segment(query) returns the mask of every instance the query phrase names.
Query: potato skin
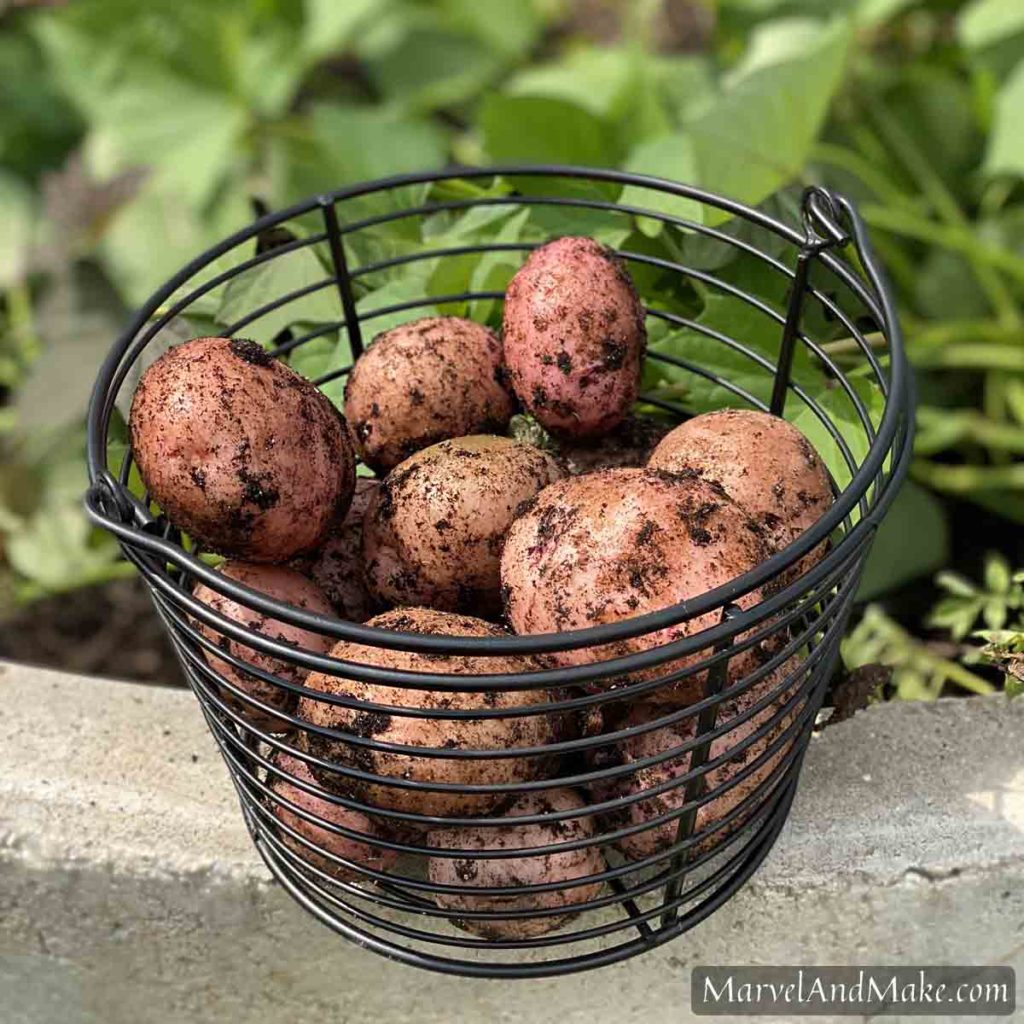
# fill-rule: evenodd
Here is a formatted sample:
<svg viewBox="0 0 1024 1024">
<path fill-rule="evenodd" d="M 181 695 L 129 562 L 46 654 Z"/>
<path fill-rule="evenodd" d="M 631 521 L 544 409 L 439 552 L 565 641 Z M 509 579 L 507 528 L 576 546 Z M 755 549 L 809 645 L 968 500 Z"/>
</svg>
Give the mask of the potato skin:
<svg viewBox="0 0 1024 1024">
<path fill-rule="evenodd" d="M 281 804 L 271 800 L 267 802 L 275 817 L 310 842 L 334 855 L 378 871 L 387 871 L 393 868 L 399 858 L 396 851 L 346 837 L 311 823 Z M 273 793 L 331 824 L 351 829 L 372 839 L 386 838 L 384 830 L 375 820 L 358 811 L 343 807 L 328 800 L 308 793 L 282 777 L 272 775 L 268 780 Z M 280 834 L 281 841 L 302 860 L 337 879 L 345 881 L 358 881 L 366 878 L 360 872 L 342 867 L 307 847 L 282 830 Z M 300 759 L 277 751 L 272 758 L 273 764 L 283 772 L 311 785 L 318 785 L 307 764 Z"/>
<path fill-rule="evenodd" d="M 558 881 L 568 882 L 600 873 L 607 868 L 600 846 L 590 846 L 568 851 L 503 859 L 487 859 L 430 857 L 428 871 L 430 882 L 467 887 L 512 887 Z M 469 892 L 456 894 L 438 893 L 434 899 L 441 908 L 457 911 L 499 911 L 566 909 L 565 914 L 500 920 L 475 919 L 453 920 L 459 927 L 490 940 L 527 939 L 562 928 L 575 917 L 574 906 L 598 898 L 604 882 L 599 881 L 561 889 L 510 896 L 477 896 Z M 595 820 L 588 815 L 542 824 L 507 825 L 494 828 L 455 828 L 430 830 L 427 843 L 437 849 L 494 850 L 520 849 L 524 850 L 596 836 Z M 524 794 L 505 811 L 507 817 L 566 812 L 583 809 L 586 805 L 572 789 L 560 788 Z"/>
<path fill-rule="evenodd" d="M 565 237 L 534 250 L 507 288 L 503 319 L 505 356 L 512 388 L 524 406 L 547 430 L 575 437 L 596 437 L 608 432 L 623 420 L 636 400 L 639 388 L 640 364 L 646 344 L 644 313 L 634 286 L 622 262 L 609 251 L 589 238 Z"/>
<path fill-rule="evenodd" d="M 417 605 L 489 615 L 500 611 L 500 556 L 504 539 L 518 507 L 564 474 L 553 457 L 531 445 L 496 436 L 476 435 L 442 442 L 410 457 L 384 480 L 364 519 L 363 545 L 368 589 L 384 605 Z"/>
<path fill-rule="evenodd" d="M 129 422 L 133 452 L 144 483 L 172 522 L 210 550 L 256 562 L 281 562 L 318 546 L 349 505 L 355 478 L 354 458 L 344 419 L 316 387 L 249 340 L 200 337 L 170 350 L 145 371 L 133 399 Z"/>
<path fill-rule="evenodd" d="M 218 570 L 228 577 L 278 600 L 305 610 L 334 617 L 334 612 L 327 598 L 315 584 L 294 570 L 283 567 L 239 562 L 225 562 Z M 227 618 L 234 620 L 267 637 L 317 653 L 326 653 L 332 645 L 332 639 L 266 616 L 200 584 L 193 592 L 194 598 Z M 301 684 L 307 672 L 298 666 L 255 650 L 244 644 L 227 638 L 209 626 L 194 619 L 196 629 L 228 653 L 264 670 L 296 684 Z M 204 657 L 210 666 L 249 695 L 286 713 L 295 707 L 295 694 L 239 671 L 222 659 L 204 650 Z M 244 705 L 225 690 L 220 696 L 254 726 L 272 732 L 286 731 L 291 727 L 285 720 Z"/>
<path fill-rule="evenodd" d="M 672 430 L 656 447 L 648 462 L 649 468 L 668 472 L 695 471 L 708 480 L 718 483 L 763 526 L 767 541 L 780 551 L 816 522 L 832 505 L 833 493 L 826 465 L 803 434 L 785 420 L 759 411 L 726 409 L 695 417 Z M 803 572 L 823 556 L 826 547 L 824 543 L 806 558 Z"/>
<path fill-rule="evenodd" d="M 376 337 L 357 362 L 345 387 L 345 409 L 360 456 L 374 470 L 384 473 L 415 452 L 444 439 L 477 433 L 502 431 L 513 413 L 513 400 L 505 385 L 502 344 L 494 333 L 480 324 L 457 317 L 429 317 L 398 326 Z"/>
<path fill-rule="evenodd" d="M 291 565 L 319 586 L 342 618 L 354 622 L 364 622 L 381 609 L 366 587 L 362 547 L 363 518 L 379 486 L 378 480 L 358 476 L 350 506 L 342 522 L 334 527 L 321 547 L 311 555 L 295 560 Z"/>
<path fill-rule="evenodd" d="M 409 746 L 483 750 L 541 746 L 557 739 L 558 725 L 550 715 L 519 716 L 505 719 L 419 719 L 393 714 L 361 712 L 303 697 L 299 703 L 298 716 L 313 724 L 338 729 L 381 741 Z M 300 740 L 304 750 L 323 759 L 388 778 L 409 779 L 426 783 L 495 784 L 525 781 L 540 777 L 548 766 L 545 758 L 445 759 L 371 750 L 305 731 Z M 399 688 L 311 672 L 305 686 L 327 693 L 344 693 L 358 700 L 396 707 L 458 709 L 498 709 L 543 704 L 554 699 L 547 691 L 499 692 L 445 692 Z M 352 795 L 375 807 L 438 816 L 480 815 L 489 813 L 509 799 L 506 793 L 465 794 L 396 788 L 383 783 L 369 783 L 313 769 L 327 788 Z M 504 656 L 484 658 L 396 651 L 341 642 L 331 652 L 334 657 L 386 668 L 457 675 L 534 671 L 541 667 L 531 659 Z M 506 635 L 502 628 L 475 618 L 420 608 L 406 608 L 383 613 L 368 621 L 371 626 L 405 632 L 462 636 L 497 637 Z"/>
<path fill-rule="evenodd" d="M 697 733 L 697 715 L 620 741 L 609 748 L 598 748 L 591 757 L 593 768 L 634 763 L 666 752 L 694 739 Z M 593 802 L 602 802 L 640 793 L 680 777 L 690 769 L 691 750 L 653 765 L 637 768 L 633 773 L 590 784 Z M 792 745 L 792 735 L 762 765 L 721 794 L 699 807 L 693 833 L 710 829 L 760 787 L 778 781 L 770 779 Z M 649 822 L 684 805 L 687 785 L 684 781 L 676 787 L 637 801 L 605 816 L 602 823 L 608 831 Z M 787 712 L 768 733 L 704 776 L 708 789 L 723 786 L 766 752 L 793 720 L 798 708 Z M 678 818 L 620 838 L 615 844 L 628 859 L 641 859 L 665 850 L 676 842 Z M 772 720 L 788 697 L 788 692 L 711 743 L 707 761 L 719 758 Z M 719 707 L 717 723 L 720 727 L 781 685 L 785 675 L 795 670 L 795 664 L 782 668 Z M 617 726 L 622 729 L 656 721 L 665 709 L 638 703 Z M 703 849 L 718 845 L 743 824 L 761 804 L 753 797 L 754 805 L 721 830 L 710 835 L 697 846 Z"/>
<path fill-rule="evenodd" d="M 567 631 L 620 621 L 697 597 L 755 567 L 769 555 L 758 525 L 719 487 L 694 474 L 680 475 L 626 468 L 601 471 L 560 481 L 545 489 L 509 529 L 502 559 L 502 581 L 507 619 L 517 634 Z M 548 655 L 554 663 L 568 666 L 601 661 L 657 647 L 718 624 L 722 612 L 714 610 L 685 623 L 631 639 Z M 703 673 L 646 693 L 645 700 L 678 705 L 700 698 Z M 705 652 L 589 686 L 592 690 L 611 689 L 628 683 L 657 678 L 709 655 Z M 733 657 L 732 672 L 746 672 L 758 664 L 763 653 L 757 647 Z M 758 589 L 737 600 L 739 605 L 747 608 L 762 599 Z"/>
</svg>

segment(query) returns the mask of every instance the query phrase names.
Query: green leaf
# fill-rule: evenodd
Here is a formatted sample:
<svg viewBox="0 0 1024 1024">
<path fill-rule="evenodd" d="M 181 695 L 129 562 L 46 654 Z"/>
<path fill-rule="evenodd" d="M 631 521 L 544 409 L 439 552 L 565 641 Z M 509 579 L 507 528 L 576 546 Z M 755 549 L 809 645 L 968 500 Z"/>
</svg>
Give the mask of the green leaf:
<svg viewBox="0 0 1024 1024">
<path fill-rule="evenodd" d="M 98 367 L 123 328 L 126 312 L 111 287 L 96 273 L 80 267 L 77 273 L 64 275 L 52 281 L 36 300 L 34 315 L 35 328 L 42 343 L 42 349 L 13 398 L 19 429 L 28 432 L 75 426 L 84 421 L 92 386 L 91 373 L 83 372 L 83 368 Z"/>
<path fill-rule="evenodd" d="M 443 165 L 447 155 L 446 135 L 433 121 L 387 114 L 377 109 L 324 103 L 316 106 L 311 114 L 314 137 L 335 179 L 331 187 L 417 170 L 427 170 Z"/>
<path fill-rule="evenodd" d="M 957 26 L 959 38 L 966 48 L 973 50 L 980 50 L 1001 42 L 1019 33 L 1024 32 L 1024 6 L 1017 0 L 975 0 L 964 7 L 958 18 Z"/>
<path fill-rule="evenodd" d="M 986 558 L 985 569 L 985 586 L 992 594 L 1008 594 L 1011 584 L 1011 574 L 1009 564 L 1003 556 L 995 553 Z M 1002 626 L 993 626 L 989 628 L 998 629 Z"/>
<path fill-rule="evenodd" d="M 984 163 L 984 169 L 989 174 L 1009 173 L 1018 176 L 1024 176 L 1024 60 L 1021 60 L 1001 88 L 997 100 L 995 118 Z"/>
<path fill-rule="evenodd" d="M 427 273 L 430 268 L 417 263 L 418 274 L 413 274 L 390 281 L 359 299 L 356 307 L 362 316 L 387 307 L 408 302 L 421 303 L 415 307 L 369 318 L 363 322 L 364 342 L 394 327 L 420 318 L 438 315 L 440 311 L 433 303 L 423 301 L 428 295 L 428 282 L 419 275 Z"/>
<path fill-rule="evenodd" d="M 224 198 L 203 216 L 195 212 L 177 194 L 158 182 L 147 183 L 110 221 L 99 247 L 106 268 L 128 305 L 140 305 L 161 284 L 207 248 L 250 222 L 251 214 L 245 191 L 236 184 L 226 190 Z M 195 274 L 186 287 L 188 291 L 252 255 L 252 242 L 228 252 Z M 189 308 L 194 312 L 213 312 L 219 302 L 220 287 Z"/>
<path fill-rule="evenodd" d="M 858 600 L 872 600 L 915 579 L 929 575 L 948 562 L 950 551 L 950 531 L 944 507 L 930 492 L 911 481 L 906 481 L 891 506 L 874 539 L 857 595 Z"/>
<path fill-rule="evenodd" d="M 854 10 L 854 15 L 859 26 L 863 28 L 873 28 L 881 25 L 903 11 L 918 4 L 921 0 L 859 0 Z"/>
<path fill-rule="evenodd" d="M 725 78 L 726 86 L 760 70 L 802 56 L 811 47 L 816 46 L 822 29 L 822 23 L 812 18 L 802 17 L 789 17 L 771 20 L 755 26 L 749 37 L 747 47 L 742 57 Z"/>
<path fill-rule="evenodd" d="M 26 179 L 35 180 L 41 172 L 59 167 L 81 134 L 82 126 L 75 112 L 61 95 L 36 46 L 27 38 L 12 34 L 0 35 L 0 79 L 3 83 L 3 113 L 0 119 L 0 166 Z"/>
<path fill-rule="evenodd" d="M 918 265 L 914 298 L 916 310 L 923 316 L 939 319 L 976 318 L 983 319 L 990 310 L 989 301 L 971 272 L 969 262 L 961 255 L 937 247 L 928 250 Z"/>
<path fill-rule="evenodd" d="M 247 123 L 247 110 L 228 97 L 195 87 L 187 81 L 156 72 L 135 73 L 107 98 L 94 120 L 86 146 L 91 171 L 102 180 L 143 164 L 150 167 L 157 186 L 172 191 L 197 209 L 206 204 L 236 158 L 240 136 Z"/>
<path fill-rule="evenodd" d="M 824 27 L 812 45 L 805 46 L 799 54 L 731 80 L 723 92 L 688 119 L 687 127 L 692 144 L 701 185 L 748 203 L 758 203 L 801 173 L 824 121 L 833 96 L 843 78 L 851 37 L 850 25 L 844 20 Z M 710 224 L 726 220 L 727 216 L 709 208 L 706 212 Z"/>
<path fill-rule="evenodd" d="M 532 4 L 523 0 L 487 0 L 486 4 L 478 0 L 440 0 L 439 8 L 453 28 L 473 34 L 488 47 L 508 58 L 518 58 L 524 56 L 537 40 L 542 24 Z"/>
<path fill-rule="evenodd" d="M 693 183 L 697 177 L 696 155 L 692 141 L 688 135 L 680 132 L 647 141 L 635 149 L 624 166 L 628 171 L 685 183 Z M 621 203 L 701 223 L 704 217 L 704 207 L 697 201 L 630 184 L 624 189 L 620 199 Z M 647 235 L 655 238 L 665 226 L 661 220 L 641 217 L 638 221 L 639 228 Z"/>
<path fill-rule="evenodd" d="M 35 220 L 35 204 L 31 190 L 19 179 L 0 169 L 0 251 L 0 288 L 8 287 L 21 281 L 26 273 Z"/>
<path fill-rule="evenodd" d="M 486 152 L 492 161 L 499 163 L 561 163 L 593 167 L 614 166 L 618 161 L 619 153 L 616 141 L 608 124 L 585 109 L 561 100 L 520 96 L 506 96 L 492 94 L 484 100 L 479 119 Z"/>
<path fill-rule="evenodd" d="M 265 305 L 307 287 L 327 281 L 331 275 L 312 249 L 307 247 L 289 252 L 243 272 L 228 283 L 216 319 L 219 324 L 231 325 Z M 239 333 L 267 345 L 287 327 L 295 325 L 314 326 L 343 319 L 343 314 L 336 286 L 332 281 L 328 285 L 271 311 L 239 329 Z"/>
<path fill-rule="evenodd" d="M 309 379 L 314 380 L 326 374 L 352 364 L 351 346 L 342 332 L 334 332 L 330 335 L 318 338 L 305 343 L 291 353 L 288 358 L 289 365 L 296 371 Z M 319 385 L 321 391 L 341 410 L 344 405 L 344 388 L 347 377 L 341 377 Z"/>
<path fill-rule="evenodd" d="M 444 165 L 447 158 L 447 140 L 441 128 L 428 120 L 370 108 L 324 103 L 314 107 L 308 123 L 296 136 L 285 135 L 280 141 L 278 171 L 274 185 L 276 201 L 282 205 L 343 186 L 402 173 L 426 170 Z M 344 221 L 418 205 L 426 195 L 427 186 L 415 186 L 345 201 L 339 208 L 339 217 Z M 415 219 L 395 222 L 386 229 L 387 236 L 403 235 L 420 238 Z"/>
<path fill-rule="evenodd" d="M 572 104 L 600 118 L 611 118 L 630 85 L 633 75 L 633 64 L 630 53 L 623 49 L 602 49 L 591 47 L 582 47 L 569 52 L 561 61 L 526 67 L 514 75 L 504 86 L 503 94 L 514 97 L 529 97 L 555 99 Z"/>
<path fill-rule="evenodd" d="M 387 0 L 304 0 L 305 22 L 302 41 L 303 48 L 310 56 L 318 59 L 331 53 L 345 50 L 353 40 L 359 30 L 371 16 L 377 16 L 389 4 Z"/>
<path fill-rule="evenodd" d="M 20 466 L 9 462 L 0 471 L 0 505 L 5 553 L 10 566 L 26 581 L 30 582 L 35 593 L 60 591 L 104 580 L 127 570 L 128 566 L 119 562 L 119 551 L 113 537 L 91 528 L 81 508 L 81 497 L 87 485 L 83 437 L 49 432 L 45 438 L 37 436 L 22 454 L 24 461 Z M 16 486 L 24 502 L 24 476 L 27 470 L 35 485 L 27 507 L 12 508 L 10 487 Z"/>
<path fill-rule="evenodd" d="M 809 439 L 825 462 L 841 490 L 848 485 L 853 475 L 839 444 L 817 414 L 807 404 L 791 395 L 785 410 L 785 418 L 794 424 Z M 811 396 L 816 399 L 823 413 L 837 429 L 849 450 L 855 469 L 862 465 L 868 454 L 870 443 L 864 426 L 853 402 L 846 392 L 835 386 L 828 386 Z M 877 428 L 884 412 L 885 400 L 877 387 L 860 378 L 850 378 L 850 385 L 864 406 L 869 420 Z M 860 516 L 855 509 L 850 518 L 855 522 Z"/>
<path fill-rule="evenodd" d="M 706 58 L 689 55 L 662 55 L 642 54 L 642 65 L 646 73 L 645 86 L 650 90 L 652 85 L 662 96 L 676 123 L 683 123 L 691 111 L 709 99 L 713 95 L 714 85 L 709 64 Z"/>
<path fill-rule="evenodd" d="M 687 361 L 745 390 L 755 398 L 767 402 L 771 395 L 774 373 L 717 338 L 693 327 L 670 331 L 664 338 L 649 346 L 652 353 L 664 353 Z M 696 320 L 700 327 L 741 344 L 774 364 L 778 356 L 783 326 L 763 312 L 737 298 L 718 292 L 706 293 L 704 310 Z M 699 374 L 658 361 L 648 360 L 648 382 L 655 376 L 683 388 L 681 401 L 691 412 L 700 413 L 726 407 L 744 406 L 744 400 L 722 385 L 712 382 Z M 794 355 L 793 379 L 815 391 L 823 382 L 822 375 L 812 367 L 805 347 L 799 344 Z"/>
<path fill-rule="evenodd" d="M 477 38 L 467 34 L 456 34 L 440 28 L 427 27 L 404 33 L 396 44 L 384 52 L 366 59 L 367 69 L 375 85 L 388 100 L 407 108 L 417 110 L 436 110 L 468 100 L 488 84 L 500 71 L 504 62 L 502 57 L 482 46 Z"/>
<path fill-rule="evenodd" d="M 469 281 L 469 287 L 474 291 L 504 291 L 514 275 L 522 264 L 525 254 L 517 251 L 501 250 L 484 253 L 479 259 Z M 530 209 L 522 209 L 514 213 L 502 226 L 493 239 L 497 243 L 512 243 L 520 241 L 531 214 Z M 471 303 L 471 317 L 486 323 L 499 307 L 495 300 L 483 299 Z"/>
</svg>

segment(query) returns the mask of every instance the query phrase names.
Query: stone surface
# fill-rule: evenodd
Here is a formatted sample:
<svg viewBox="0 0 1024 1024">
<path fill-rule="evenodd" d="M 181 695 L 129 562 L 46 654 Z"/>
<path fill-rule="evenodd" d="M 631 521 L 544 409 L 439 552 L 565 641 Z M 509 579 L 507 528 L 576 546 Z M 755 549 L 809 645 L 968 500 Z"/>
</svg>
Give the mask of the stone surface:
<svg viewBox="0 0 1024 1024">
<path fill-rule="evenodd" d="M 0 664 L 0 908 L 0 1023 L 5 1024 L 196 1024 L 253 1019 L 262 1023 L 447 1021 L 612 1022 L 689 1019 L 689 969 L 696 964 L 807 963 L 1008 963 L 1024 967 L 1024 702 L 993 698 L 871 708 L 813 740 L 789 824 L 762 869 L 734 899 L 699 927 L 646 956 L 589 974 L 529 982 L 465 981 L 395 965 L 347 943 L 310 919 L 271 882 L 244 829 L 232 787 L 192 695 Z"/>
</svg>

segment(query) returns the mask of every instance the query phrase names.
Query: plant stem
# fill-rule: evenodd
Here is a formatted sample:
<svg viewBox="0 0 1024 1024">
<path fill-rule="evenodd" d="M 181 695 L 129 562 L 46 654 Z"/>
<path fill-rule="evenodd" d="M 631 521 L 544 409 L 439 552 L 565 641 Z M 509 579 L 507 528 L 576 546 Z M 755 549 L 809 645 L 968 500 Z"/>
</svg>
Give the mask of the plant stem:
<svg viewBox="0 0 1024 1024">
<path fill-rule="evenodd" d="M 908 346 L 911 357 L 916 367 L 924 369 L 961 369 L 1024 372 L 1024 347 L 1017 347 L 1007 344 L 981 342 L 977 343 L 966 342 L 961 344 L 948 343 L 944 346 L 933 345 L 923 346 Z"/>
<path fill-rule="evenodd" d="M 891 207 L 868 203 L 861 207 L 861 215 L 870 226 L 960 253 L 975 265 L 983 263 L 990 268 L 1000 270 L 1024 283 L 1024 259 L 1011 251 L 982 241 L 969 229 L 940 224 Z M 1020 319 L 1015 300 L 1009 295 L 1009 301 L 1013 308 L 1013 319 L 1000 317 L 1007 327 L 1019 327 Z"/>
<path fill-rule="evenodd" d="M 934 489 L 949 493 L 971 496 L 978 490 L 1024 490 L 1024 464 L 1020 463 L 1003 466 L 952 465 L 917 459 L 912 465 L 912 474 L 917 480 Z"/>
<path fill-rule="evenodd" d="M 829 165 L 846 171 L 857 178 L 881 200 L 892 205 L 912 204 L 914 200 L 889 179 L 878 167 L 856 151 L 840 145 L 826 142 L 819 142 L 812 149 L 811 160 Z"/>
<path fill-rule="evenodd" d="M 975 410 L 937 409 L 925 406 L 918 409 L 918 418 L 921 432 L 918 436 L 914 451 L 921 455 L 931 455 L 965 441 L 971 441 L 998 452 L 1009 453 L 1024 453 L 1024 427 L 992 419 Z M 942 443 L 928 443 L 930 428 L 938 433 L 932 435 Z"/>
<path fill-rule="evenodd" d="M 937 214 L 946 226 L 960 229 L 973 237 L 970 221 L 940 176 L 903 126 L 885 108 L 881 101 L 868 94 L 866 104 L 867 112 L 897 157 L 917 183 Z M 971 264 L 973 273 L 999 318 L 1008 324 L 1021 323 L 1021 316 L 1014 298 L 994 268 L 979 257 L 973 248 L 964 252 Z"/>
</svg>

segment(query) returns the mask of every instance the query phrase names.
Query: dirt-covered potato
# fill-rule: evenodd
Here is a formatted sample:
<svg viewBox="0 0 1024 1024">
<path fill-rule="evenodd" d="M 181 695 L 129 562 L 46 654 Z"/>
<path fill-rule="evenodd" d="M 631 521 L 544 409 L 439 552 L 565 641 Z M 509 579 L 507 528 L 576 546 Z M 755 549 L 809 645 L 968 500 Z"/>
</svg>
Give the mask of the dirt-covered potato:
<svg viewBox="0 0 1024 1024">
<path fill-rule="evenodd" d="M 371 596 L 366 586 L 362 548 L 363 518 L 379 485 L 377 481 L 366 477 L 358 477 L 351 503 L 343 521 L 333 529 L 321 547 L 311 555 L 295 560 L 291 565 L 315 582 L 324 592 L 342 618 L 353 622 L 363 622 L 381 609 Z"/>
<path fill-rule="evenodd" d="M 530 634 L 570 631 L 631 618 L 691 599 L 724 584 L 761 563 L 769 553 L 759 525 L 718 486 L 693 473 L 677 475 L 640 469 L 611 469 L 562 480 L 545 489 L 510 527 L 502 558 L 502 581 L 507 619 L 517 633 Z M 549 655 L 559 664 L 568 666 L 605 660 L 657 647 L 716 625 L 722 613 L 716 610 L 675 626 L 635 638 Z M 703 675 L 695 675 L 648 693 L 646 700 L 686 704 L 699 696 Z M 711 652 L 705 652 L 605 682 L 602 689 L 655 678 L 688 665 Z M 736 672 L 749 670 L 762 653 L 756 648 L 733 657 Z M 762 599 L 759 589 L 738 599 L 739 606 L 748 607 Z"/>
<path fill-rule="evenodd" d="M 396 327 L 378 336 L 358 360 L 345 387 L 345 409 L 361 458 L 377 472 L 386 472 L 413 453 L 446 438 L 503 430 L 513 412 L 513 400 L 505 385 L 502 344 L 493 331 L 477 323 L 456 317 L 429 317 Z"/>
<path fill-rule="evenodd" d="M 412 456 L 386 477 L 365 516 L 363 533 L 366 576 L 369 590 L 383 605 L 418 605 L 490 615 L 500 610 L 500 555 L 505 536 L 519 506 L 563 474 L 554 458 L 533 446 L 497 436 L 477 435 L 442 442 Z"/>
<path fill-rule="evenodd" d="M 344 836 L 312 823 L 276 800 L 267 800 L 272 812 L 281 823 L 295 831 L 304 839 L 330 854 L 351 861 L 360 866 L 379 871 L 389 871 L 397 861 L 396 851 Z M 365 814 L 334 803 L 327 798 L 308 793 L 283 777 L 270 773 L 270 788 L 275 795 L 296 805 L 302 810 L 331 824 L 358 832 L 371 840 L 387 838 L 379 823 Z M 282 830 L 279 837 L 298 857 L 318 869 L 340 880 L 355 881 L 367 878 L 358 871 L 337 864 Z M 272 759 L 276 768 L 298 780 L 314 786 L 319 784 L 303 760 L 278 751 Z"/>
<path fill-rule="evenodd" d="M 172 523 L 213 551 L 257 562 L 280 562 L 317 547 L 349 505 L 355 478 L 354 458 L 345 422 L 329 400 L 311 383 L 269 355 L 254 341 L 201 337 L 171 349 L 146 370 L 135 393 L 130 414 L 132 450 L 144 483 Z"/>
<path fill-rule="evenodd" d="M 297 714 L 310 723 L 409 748 L 425 747 L 458 750 L 504 750 L 541 746 L 559 738 L 558 723 L 545 713 L 507 718 L 414 718 L 395 713 L 358 711 L 302 697 Z M 355 768 L 389 779 L 469 785 L 514 783 L 540 777 L 549 765 L 546 758 L 459 759 L 377 751 L 310 732 L 302 732 L 302 743 L 307 752 L 340 765 Z M 545 704 L 554 699 L 545 691 L 446 692 L 401 688 L 311 672 L 305 686 L 330 694 L 345 694 L 357 700 L 397 708 L 419 708 L 453 710 L 499 710 Z M 434 816 L 486 815 L 509 798 L 503 793 L 460 793 L 400 788 L 383 783 L 369 783 L 313 769 L 328 788 L 353 795 L 375 807 Z M 332 650 L 333 657 L 383 668 L 454 675 L 538 671 L 539 665 L 531 659 L 506 656 L 482 658 L 397 651 L 342 642 Z M 506 635 L 498 626 L 471 617 L 419 608 L 390 610 L 368 621 L 370 626 L 410 633 L 430 633 L 462 637 L 498 637 Z"/>
<path fill-rule="evenodd" d="M 507 825 L 497 828 L 451 828 L 430 830 L 428 842 L 432 848 L 469 851 L 524 850 L 524 855 L 512 858 L 430 857 L 428 871 L 431 883 L 466 887 L 516 887 L 554 882 L 567 883 L 599 874 L 607 868 L 600 847 L 595 845 L 563 852 L 530 855 L 529 849 L 595 837 L 593 817 L 585 815 L 546 823 Z M 603 883 L 599 881 L 546 891 L 505 896 L 483 896 L 467 893 L 438 893 L 434 899 L 443 909 L 464 912 L 488 912 L 541 911 L 565 908 L 564 914 L 506 919 L 455 919 L 454 923 L 468 931 L 491 940 L 524 939 L 539 936 L 567 925 L 576 915 L 572 908 L 599 897 Z M 562 814 L 584 809 L 585 805 L 573 789 L 560 788 L 525 794 L 504 812 L 508 818 L 525 815 Z"/>
<path fill-rule="evenodd" d="M 549 430 L 574 437 L 595 437 L 610 431 L 625 418 L 638 395 L 641 361 L 646 343 L 644 312 L 630 276 L 619 258 L 589 238 L 565 237 L 536 249 L 508 285 L 504 310 L 504 347 L 510 382 L 521 403 Z"/>
<path fill-rule="evenodd" d="M 784 741 L 781 737 L 799 709 L 792 706 L 780 714 L 787 697 L 782 696 L 711 742 L 706 762 L 719 759 L 771 721 L 770 731 L 704 775 L 706 792 L 735 781 L 728 789 L 699 807 L 693 832 L 707 831 L 750 799 L 724 827 L 709 834 L 701 845 L 703 849 L 719 843 L 748 820 L 761 803 L 754 791 L 777 781 L 773 778 L 793 741 L 792 731 Z M 694 740 L 697 734 L 697 715 L 657 728 L 596 750 L 591 758 L 594 769 L 632 764 L 658 756 Z M 675 780 L 689 771 L 692 754 L 690 750 L 658 763 L 639 767 L 630 773 L 591 784 L 592 801 L 602 802 L 642 793 Z M 648 823 L 685 805 L 686 781 L 674 787 L 637 801 L 607 815 L 602 823 L 607 831 Z M 660 852 L 675 844 L 679 821 L 677 817 L 619 839 L 615 845 L 630 859 L 640 859 Z M 776 672 L 719 707 L 716 727 L 722 726 L 780 687 L 787 673 L 796 670 L 794 665 Z M 655 721 L 665 709 L 639 704 L 617 725 L 620 730 Z M 763 761 L 744 776 L 743 771 L 763 757 Z M 775 742 L 771 755 L 764 757 Z"/>
<path fill-rule="evenodd" d="M 238 562 L 225 562 L 219 569 L 224 575 L 272 598 L 305 610 L 334 617 L 334 613 L 326 596 L 314 583 L 295 571 L 284 567 Z M 332 646 L 332 639 L 265 616 L 201 584 L 193 592 L 194 598 L 218 613 L 272 639 L 316 653 L 325 653 Z M 224 651 L 258 668 L 296 684 L 302 683 L 305 670 L 287 661 L 259 652 L 244 644 L 226 637 L 211 627 L 195 620 L 195 627 Z M 204 657 L 210 666 L 251 697 L 284 712 L 289 712 L 295 707 L 295 695 L 285 689 L 240 671 L 212 653 L 204 651 Z M 222 688 L 221 697 L 253 726 L 272 732 L 284 731 L 291 727 L 283 719 L 246 704 Z"/>
<path fill-rule="evenodd" d="M 718 483 L 763 526 L 767 540 L 778 549 L 784 548 L 812 525 L 832 506 L 833 496 L 829 475 L 822 459 L 801 432 L 785 420 L 759 411 L 727 409 L 701 415 L 675 428 L 657 445 L 648 462 L 649 468 L 670 472 L 695 471 L 708 480 Z M 812 553 L 817 561 L 824 553 L 824 543 Z"/>
</svg>

